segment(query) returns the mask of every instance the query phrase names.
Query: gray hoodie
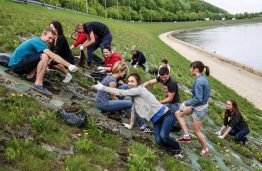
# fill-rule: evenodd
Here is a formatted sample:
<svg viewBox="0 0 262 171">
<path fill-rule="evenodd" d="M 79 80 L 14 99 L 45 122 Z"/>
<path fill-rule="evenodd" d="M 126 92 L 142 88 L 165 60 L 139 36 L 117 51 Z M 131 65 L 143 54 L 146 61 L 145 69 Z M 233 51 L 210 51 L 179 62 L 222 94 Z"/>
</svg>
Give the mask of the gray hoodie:
<svg viewBox="0 0 262 171">
<path fill-rule="evenodd" d="M 133 88 L 126 90 L 122 90 L 114 88 L 103 86 L 103 88 L 102 90 L 118 96 L 132 96 L 133 100 L 132 113 L 130 114 L 134 116 L 134 112 L 136 112 L 140 117 L 144 118 L 148 121 L 150 121 L 153 116 L 160 110 L 163 105 L 157 100 L 153 94 L 144 87 L 143 86 L 139 86 L 135 88 Z M 135 118 L 131 116 L 131 120 L 133 120 Z"/>
</svg>

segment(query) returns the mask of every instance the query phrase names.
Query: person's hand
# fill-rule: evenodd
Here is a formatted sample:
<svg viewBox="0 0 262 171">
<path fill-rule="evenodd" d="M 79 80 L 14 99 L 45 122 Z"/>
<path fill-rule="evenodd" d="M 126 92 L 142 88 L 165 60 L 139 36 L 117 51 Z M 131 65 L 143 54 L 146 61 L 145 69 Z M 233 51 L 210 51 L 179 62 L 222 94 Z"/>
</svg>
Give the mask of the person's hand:
<svg viewBox="0 0 262 171">
<path fill-rule="evenodd" d="M 132 129 L 131 125 L 126 123 L 122 123 L 124 127 L 128 129 Z"/>
<path fill-rule="evenodd" d="M 103 69 L 101 70 L 100 70 L 97 72 L 104 73 L 107 71 Z"/>
<path fill-rule="evenodd" d="M 84 46 L 82 45 L 79 47 L 80 51 L 83 51 L 84 50 Z"/>
<path fill-rule="evenodd" d="M 220 136 L 221 136 L 221 131 L 218 131 L 213 134 Z"/>
<path fill-rule="evenodd" d="M 104 70 L 104 67 L 100 66 L 96 69 L 99 70 Z"/>
<path fill-rule="evenodd" d="M 78 68 L 74 65 L 70 64 L 68 67 L 68 69 L 70 72 L 74 72 L 77 71 Z"/>
<path fill-rule="evenodd" d="M 102 90 L 103 89 L 103 85 L 98 81 L 98 83 L 97 84 L 92 86 L 92 88 L 96 89 L 97 90 Z"/>
<path fill-rule="evenodd" d="M 218 137 L 219 139 L 223 139 L 225 138 L 221 135 L 219 135 Z"/>
</svg>

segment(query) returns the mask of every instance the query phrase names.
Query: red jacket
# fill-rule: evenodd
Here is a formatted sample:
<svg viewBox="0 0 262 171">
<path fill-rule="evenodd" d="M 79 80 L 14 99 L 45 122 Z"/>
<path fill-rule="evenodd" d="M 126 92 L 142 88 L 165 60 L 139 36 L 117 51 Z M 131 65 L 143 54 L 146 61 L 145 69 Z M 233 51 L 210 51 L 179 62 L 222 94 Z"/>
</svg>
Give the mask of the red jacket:
<svg viewBox="0 0 262 171">
<path fill-rule="evenodd" d="M 111 70 L 112 68 L 117 61 L 123 61 L 122 57 L 116 52 L 113 52 L 110 58 L 105 58 L 104 60 L 106 68 L 107 67 L 111 67 Z"/>
<path fill-rule="evenodd" d="M 78 33 L 78 35 L 77 40 L 73 43 L 74 47 L 76 47 L 80 44 L 84 43 L 85 42 L 87 38 L 87 34 L 83 33 Z"/>
</svg>

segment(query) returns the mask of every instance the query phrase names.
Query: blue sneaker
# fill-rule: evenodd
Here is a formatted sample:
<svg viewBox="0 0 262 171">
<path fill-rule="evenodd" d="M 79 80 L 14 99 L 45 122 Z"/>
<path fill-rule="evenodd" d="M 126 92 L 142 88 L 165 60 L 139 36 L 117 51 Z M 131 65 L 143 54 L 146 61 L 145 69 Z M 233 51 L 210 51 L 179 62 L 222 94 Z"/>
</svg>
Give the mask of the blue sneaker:
<svg viewBox="0 0 262 171">
<path fill-rule="evenodd" d="M 43 85 L 37 85 L 34 83 L 33 82 L 32 87 L 33 89 L 45 95 L 50 96 L 53 94 L 50 92 L 45 88 L 44 87 Z"/>
</svg>

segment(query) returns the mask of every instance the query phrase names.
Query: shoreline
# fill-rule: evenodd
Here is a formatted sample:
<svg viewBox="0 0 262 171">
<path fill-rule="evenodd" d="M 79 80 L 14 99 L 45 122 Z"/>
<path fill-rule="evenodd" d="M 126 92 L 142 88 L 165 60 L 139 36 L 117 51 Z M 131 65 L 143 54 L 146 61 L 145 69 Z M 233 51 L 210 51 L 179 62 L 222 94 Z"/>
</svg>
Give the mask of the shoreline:
<svg viewBox="0 0 262 171">
<path fill-rule="evenodd" d="M 198 46 L 185 42 L 174 37 L 173 35 L 178 34 L 182 32 L 193 31 L 202 29 L 200 28 L 193 28 L 195 29 L 190 29 L 186 30 L 182 29 L 183 30 L 178 30 L 170 32 L 169 36 L 175 39 L 175 41 L 180 41 L 180 43 L 190 47 L 190 48 L 194 48 L 194 49 L 210 55 L 210 57 L 216 58 L 220 60 L 233 65 L 249 72 L 258 76 L 262 77 L 262 70 L 257 69 L 248 65 L 241 63 L 231 59 L 224 56 L 207 50 Z"/>
<path fill-rule="evenodd" d="M 249 101 L 253 103 L 258 109 L 262 110 L 262 71 L 256 70 L 250 67 L 228 59 L 222 56 L 205 50 L 201 48 L 182 41 L 177 39 L 171 36 L 179 31 L 172 31 L 159 35 L 160 40 L 161 40 L 177 52 L 190 61 L 194 61 L 199 60 L 203 61 L 205 65 L 209 66 L 211 71 L 211 75 L 219 81 L 235 91 L 240 95 L 245 98 Z"/>
</svg>

